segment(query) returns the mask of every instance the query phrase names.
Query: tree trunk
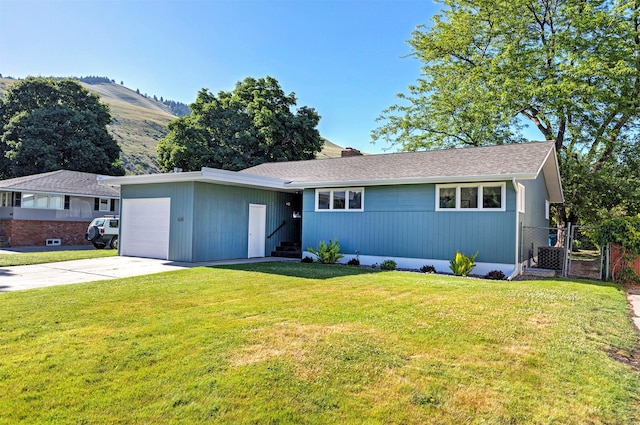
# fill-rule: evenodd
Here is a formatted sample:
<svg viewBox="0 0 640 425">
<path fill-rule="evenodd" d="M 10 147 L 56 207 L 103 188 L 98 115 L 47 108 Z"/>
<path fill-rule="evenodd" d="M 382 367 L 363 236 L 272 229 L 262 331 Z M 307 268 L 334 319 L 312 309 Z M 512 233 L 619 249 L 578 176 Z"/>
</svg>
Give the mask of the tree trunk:
<svg viewBox="0 0 640 425">
<path fill-rule="evenodd" d="M 557 230 L 557 236 L 556 247 L 564 247 L 567 235 L 566 233 L 567 221 L 567 217 L 566 210 L 563 205 L 556 207 L 556 214 L 555 214 Z"/>
</svg>

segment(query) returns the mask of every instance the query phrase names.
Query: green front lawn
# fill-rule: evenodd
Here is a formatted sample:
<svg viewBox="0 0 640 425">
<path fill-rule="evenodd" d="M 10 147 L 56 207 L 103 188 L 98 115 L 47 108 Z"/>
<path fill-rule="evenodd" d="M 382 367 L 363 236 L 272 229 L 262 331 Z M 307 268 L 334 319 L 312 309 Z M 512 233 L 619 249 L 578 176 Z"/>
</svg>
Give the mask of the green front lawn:
<svg viewBox="0 0 640 425">
<path fill-rule="evenodd" d="M 89 249 L 87 250 L 68 250 L 37 252 L 27 252 L 12 254 L 0 254 L 0 267 L 38 264 L 65 261 L 115 256 L 117 255 L 117 250 L 113 249 Z"/>
<path fill-rule="evenodd" d="M 500 282 L 398 272 L 373 272 L 357 268 L 294 263 L 266 263 L 249 265 L 193 269 L 126 279 L 87 283 L 0 294 L 0 424 L 126 423 L 311 424 L 628 424 L 640 422 L 640 373 L 610 357 L 609 352 L 630 353 L 639 341 L 629 320 L 625 295 L 618 286 L 575 281 Z"/>
</svg>

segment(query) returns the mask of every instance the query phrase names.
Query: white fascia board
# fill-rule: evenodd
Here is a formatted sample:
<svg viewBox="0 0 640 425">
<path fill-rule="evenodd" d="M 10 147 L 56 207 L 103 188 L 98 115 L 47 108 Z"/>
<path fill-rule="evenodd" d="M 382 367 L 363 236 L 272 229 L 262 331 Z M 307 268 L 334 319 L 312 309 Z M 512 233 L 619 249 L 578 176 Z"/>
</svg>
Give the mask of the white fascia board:
<svg viewBox="0 0 640 425">
<path fill-rule="evenodd" d="M 543 173 L 549 194 L 550 199 L 548 200 L 552 203 L 564 203 L 564 198 L 557 154 L 554 146 L 549 151 L 545 159 L 539 169 L 537 174 Z"/>
<path fill-rule="evenodd" d="M 288 188 L 287 184 L 290 181 L 276 178 L 258 176 L 232 171 L 209 168 L 202 168 L 202 172 L 203 181 L 208 181 L 215 183 L 249 187 L 262 188 L 285 190 Z"/>
<path fill-rule="evenodd" d="M 510 181 L 514 178 L 521 180 L 528 180 L 535 179 L 537 175 L 529 174 L 513 174 L 511 175 L 494 175 L 472 176 L 439 177 L 419 178 L 404 178 L 377 180 L 361 180 L 339 181 L 313 182 L 291 182 L 287 187 L 299 189 L 312 188 L 352 187 L 357 186 L 377 186 L 396 185 L 419 184 L 443 184 L 450 183 L 483 182 Z"/>
<path fill-rule="evenodd" d="M 172 182 L 193 181 L 201 176 L 201 171 L 195 172 L 166 173 L 156 174 L 139 175 L 131 176 L 97 176 L 98 183 L 111 186 L 118 186 L 136 184 L 168 183 Z"/>
<path fill-rule="evenodd" d="M 255 176 L 232 171 L 203 167 L 201 171 L 172 173 L 154 174 L 134 176 L 113 177 L 109 176 L 98 176 L 98 183 L 107 185 L 116 186 L 139 184 L 148 184 L 186 182 L 194 181 L 218 184 L 247 187 L 286 190 L 288 181 L 274 178 Z"/>
<path fill-rule="evenodd" d="M 55 191 L 41 190 L 37 190 L 25 188 L 12 188 L 10 189 L 4 189 L 1 191 L 12 192 L 31 193 L 36 194 L 59 195 L 65 196 L 69 196 L 91 198 L 100 198 L 119 199 L 119 195 L 112 195 L 90 194 L 86 193 L 66 192 Z"/>
</svg>

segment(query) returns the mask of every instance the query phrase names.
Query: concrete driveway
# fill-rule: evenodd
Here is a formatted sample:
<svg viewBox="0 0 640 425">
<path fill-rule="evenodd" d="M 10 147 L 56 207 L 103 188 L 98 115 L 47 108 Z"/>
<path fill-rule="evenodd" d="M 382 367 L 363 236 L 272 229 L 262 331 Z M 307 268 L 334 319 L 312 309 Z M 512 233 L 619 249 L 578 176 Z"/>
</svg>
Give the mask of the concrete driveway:
<svg viewBox="0 0 640 425">
<path fill-rule="evenodd" d="M 201 266 L 205 266 L 281 260 L 273 258 L 246 259 L 200 263 L 173 262 L 165 260 L 135 257 L 116 256 L 110 257 L 68 261 L 35 265 L 0 267 L 0 292 L 5 292 L 84 282 L 122 278 L 172 271 Z"/>
</svg>

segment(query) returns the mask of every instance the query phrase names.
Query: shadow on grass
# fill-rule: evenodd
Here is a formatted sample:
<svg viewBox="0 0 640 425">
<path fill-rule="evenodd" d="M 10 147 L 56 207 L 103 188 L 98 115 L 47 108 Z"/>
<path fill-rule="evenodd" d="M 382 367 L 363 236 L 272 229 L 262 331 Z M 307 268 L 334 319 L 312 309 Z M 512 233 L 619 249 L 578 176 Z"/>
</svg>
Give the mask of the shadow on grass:
<svg viewBox="0 0 640 425">
<path fill-rule="evenodd" d="M 376 270 L 358 267 L 354 267 L 343 265 L 328 265 L 312 263 L 274 262 L 264 262 L 260 263 L 253 263 L 215 266 L 211 266 L 212 268 L 252 272 L 273 274 L 278 275 L 320 280 L 346 276 L 376 273 Z"/>
</svg>

